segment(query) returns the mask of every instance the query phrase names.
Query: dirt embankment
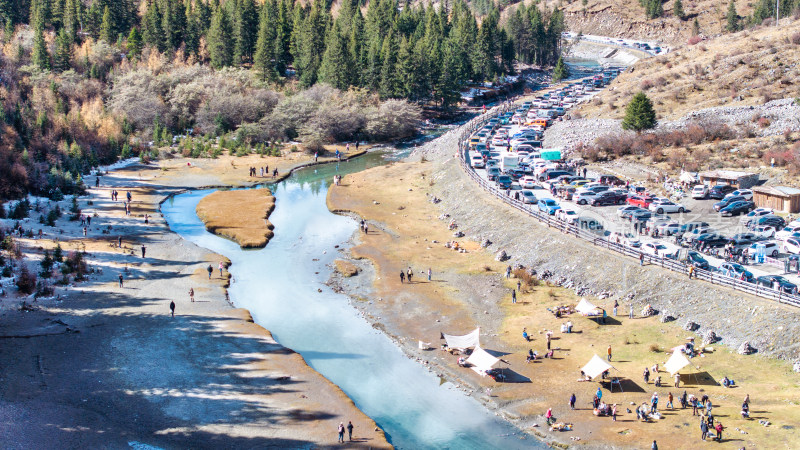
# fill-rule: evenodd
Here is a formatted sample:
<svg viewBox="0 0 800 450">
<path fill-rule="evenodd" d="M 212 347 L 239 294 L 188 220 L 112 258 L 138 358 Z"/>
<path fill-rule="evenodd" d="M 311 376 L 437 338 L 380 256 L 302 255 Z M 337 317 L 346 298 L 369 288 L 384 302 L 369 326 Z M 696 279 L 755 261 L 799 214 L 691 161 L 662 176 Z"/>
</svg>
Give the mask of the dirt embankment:
<svg viewBox="0 0 800 450">
<path fill-rule="evenodd" d="M 103 175 L 100 186 L 78 201 L 84 213 L 94 216 L 84 238 L 81 222 L 60 218 L 55 227 L 42 226 L 47 234 L 43 240 L 21 239 L 26 258 L 32 259 L 32 271 L 44 248 L 54 248 L 56 238 L 66 253 L 85 249 L 90 272 L 86 281 L 56 288 L 55 297 L 35 300 L 32 311 L 18 311 L 20 299 L 8 294 L 2 300 L 0 366 L 4 367 L 0 389 L 0 434 L 5 448 L 122 448 L 136 445 L 174 448 L 324 448 L 336 445 L 336 429 L 340 422 L 355 424 L 353 448 L 391 448 L 381 430 L 337 387 L 308 366 L 300 355 L 278 344 L 267 330 L 254 323 L 248 311 L 231 307 L 226 297 L 227 274 L 217 272 L 218 263 L 226 260 L 171 233 L 157 209 L 160 200 L 185 188 L 219 183 L 221 175 L 173 160 L 174 168 L 165 172 L 151 166 L 135 166 Z M 110 201 L 111 189 L 133 192 L 132 215 L 126 216 L 121 202 Z M 237 184 L 249 183 L 246 169 L 224 175 Z M 27 219 L 22 226 L 36 229 L 35 219 Z M 170 302 L 175 302 L 175 316 L 170 316 Z M 205 269 L 210 265 L 215 269 L 211 278 Z M 146 224 L 142 215 L 151 215 Z"/>
<path fill-rule="evenodd" d="M 254 189 L 252 190 L 231 190 L 217 191 L 203 198 L 198 204 L 196 210 L 198 216 L 204 223 L 208 231 L 231 239 L 238 243 L 243 248 L 263 248 L 274 235 L 273 226 L 267 219 L 275 207 L 275 198 L 268 189 Z"/>
</svg>

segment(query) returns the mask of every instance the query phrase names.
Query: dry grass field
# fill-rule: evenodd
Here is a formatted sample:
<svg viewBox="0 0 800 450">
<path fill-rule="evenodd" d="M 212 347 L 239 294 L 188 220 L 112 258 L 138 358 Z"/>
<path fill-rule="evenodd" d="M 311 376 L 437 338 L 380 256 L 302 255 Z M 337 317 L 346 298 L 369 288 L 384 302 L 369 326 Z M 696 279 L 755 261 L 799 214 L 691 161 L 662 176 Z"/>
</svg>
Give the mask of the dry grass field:
<svg viewBox="0 0 800 450">
<path fill-rule="evenodd" d="M 270 213 L 274 210 L 275 200 L 268 189 L 253 189 L 251 190 L 239 190 L 217 191 L 207 196 L 200 201 L 196 209 L 198 216 L 210 232 L 232 239 L 243 248 L 263 248 L 273 236 L 273 226 L 267 219 Z"/>
</svg>

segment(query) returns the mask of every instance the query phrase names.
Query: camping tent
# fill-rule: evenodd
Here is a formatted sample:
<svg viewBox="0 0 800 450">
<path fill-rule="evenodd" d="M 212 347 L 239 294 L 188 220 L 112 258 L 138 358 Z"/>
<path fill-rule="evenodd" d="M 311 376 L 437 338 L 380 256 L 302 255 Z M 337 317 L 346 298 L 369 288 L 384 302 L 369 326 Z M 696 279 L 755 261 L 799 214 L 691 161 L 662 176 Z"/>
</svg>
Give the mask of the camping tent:
<svg viewBox="0 0 800 450">
<path fill-rule="evenodd" d="M 466 363 L 470 364 L 472 369 L 478 373 L 482 374 L 492 368 L 500 360 L 479 347 L 480 346 L 476 346 L 472 353 L 466 361 Z"/>
<path fill-rule="evenodd" d="M 600 375 L 604 372 L 610 369 L 614 369 L 615 368 L 595 354 L 593 357 L 582 369 L 585 375 L 589 376 L 592 379 Z"/>
<path fill-rule="evenodd" d="M 459 336 L 444 334 L 443 335 L 448 347 L 455 349 L 465 349 L 479 346 L 479 334 L 480 328 L 476 328 L 476 329 L 467 335 Z"/>
<path fill-rule="evenodd" d="M 581 299 L 581 300 L 576 307 L 575 310 L 584 315 L 596 315 L 600 314 L 597 307 L 592 304 L 585 299 Z"/>
<path fill-rule="evenodd" d="M 674 351 L 672 355 L 665 365 L 664 368 L 673 376 L 686 366 L 691 364 L 690 362 L 682 352 L 678 350 L 679 351 Z"/>
</svg>

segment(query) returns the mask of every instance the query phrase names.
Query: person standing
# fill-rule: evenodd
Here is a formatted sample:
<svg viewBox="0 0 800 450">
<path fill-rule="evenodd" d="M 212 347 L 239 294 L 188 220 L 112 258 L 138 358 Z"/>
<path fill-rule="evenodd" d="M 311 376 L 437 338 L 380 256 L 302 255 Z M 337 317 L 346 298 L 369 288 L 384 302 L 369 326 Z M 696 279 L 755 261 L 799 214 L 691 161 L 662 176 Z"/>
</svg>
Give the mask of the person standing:
<svg viewBox="0 0 800 450">
<path fill-rule="evenodd" d="M 427 277 L 429 282 L 431 281 L 432 277 L 432 272 L 431 268 L 428 268 L 427 271 Z"/>
<path fill-rule="evenodd" d="M 617 406 L 615 403 L 612 407 L 612 419 L 615 423 L 617 420 Z"/>
<path fill-rule="evenodd" d="M 339 426 L 338 427 L 338 441 L 339 443 L 343 443 L 344 441 L 344 434 L 345 428 L 343 422 L 340 422 Z"/>
<path fill-rule="evenodd" d="M 670 409 L 674 409 L 673 400 L 673 395 L 670 391 L 668 394 L 667 408 L 668 406 Z"/>
<path fill-rule="evenodd" d="M 547 351 L 551 349 L 551 335 L 549 331 L 546 334 Z"/>
<path fill-rule="evenodd" d="M 405 273 L 401 268 L 400 273 L 400 278 L 401 284 L 404 283 L 405 277 Z"/>
<path fill-rule="evenodd" d="M 642 253 L 640 253 L 640 257 L 639 258 L 640 262 L 640 266 L 643 266 L 644 260 L 644 254 Z"/>
<path fill-rule="evenodd" d="M 118 237 L 118 248 L 122 248 L 122 238 L 120 234 Z"/>
<path fill-rule="evenodd" d="M 516 299 L 517 301 L 516 294 L 516 290 L 512 289 L 512 304 L 516 304 Z"/>
<path fill-rule="evenodd" d="M 612 348 L 610 344 L 607 349 L 607 360 L 610 362 L 612 358 Z"/>
<path fill-rule="evenodd" d="M 174 319 L 175 305 L 174 301 L 171 301 L 169 306 L 171 311 L 171 315 Z"/>
<path fill-rule="evenodd" d="M 715 427 L 716 433 L 716 440 L 719 442 L 723 441 L 722 440 L 722 432 L 724 428 L 721 423 L 721 422 L 718 421 Z"/>
<path fill-rule="evenodd" d="M 512 269 L 510 265 L 508 265 L 506 271 L 506 278 L 509 279 L 511 274 Z"/>
<path fill-rule="evenodd" d="M 701 435 L 701 439 L 705 441 L 708 433 L 708 427 L 706 421 L 701 416 L 700 423 Z"/>
<path fill-rule="evenodd" d="M 617 312 L 619 304 L 617 300 L 614 301 L 613 310 L 613 314 L 615 318 L 617 316 Z"/>
<path fill-rule="evenodd" d="M 575 409 L 576 397 L 577 396 L 573 393 L 570 397 L 569 402 L 570 407 L 573 411 Z"/>
<path fill-rule="evenodd" d="M 210 280 L 213 272 L 213 268 L 211 264 L 209 264 L 207 268 L 208 276 L 208 277 Z"/>
<path fill-rule="evenodd" d="M 142 258 L 145 258 L 146 248 L 144 244 L 143 246 L 142 244 L 141 249 Z"/>
<path fill-rule="evenodd" d="M 407 271 L 407 279 L 409 283 L 410 284 L 411 284 L 413 275 L 413 272 L 410 266 L 409 267 Z"/>
<path fill-rule="evenodd" d="M 353 425 L 351 421 L 349 421 L 347 427 L 349 441 L 352 441 L 352 434 L 354 426 Z"/>
<path fill-rule="evenodd" d="M 633 319 L 634 317 L 634 307 L 632 303 L 630 305 L 629 315 L 629 319 Z"/>
<path fill-rule="evenodd" d="M 119 287 L 122 288 L 123 288 L 123 275 L 121 272 L 119 275 Z"/>
<path fill-rule="evenodd" d="M 650 372 L 648 368 L 645 368 L 643 374 L 643 376 L 645 384 L 649 384 L 649 380 Z"/>
<path fill-rule="evenodd" d="M 222 278 L 223 274 L 223 272 L 224 266 L 222 261 L 220 261 L 218 265 L 219 277 Z"/>
<path fill-rule="evenodd" d="M 193 287 L 190 287 L 189 292 L 188 292 L 190 297 L 190 301 L 193 302 L 195 301 L 194 296 L 194 292 Z"/>
<path fill-rule="evenodd" d="M 553 420 L 553 418 L 552 409 L 550 408 L 549 407 L 545 415 L 546 421 L 548 425 L 551 425 Z"/>
<path fill-rule="evenodd" d="M 602 398 L 603 395 L 600 387 L 599 386 L 596 392 L 596 396 L 599 402 Z"/>
<path fill-rule="evenodd" d="M 651 445 L 651 450 L 658 450 L 658 448 L 656 440 L 653 440 L 652 447 Z"/>
<path fill-rule="evenodd" d="M 678 373 L 676 373 L 674 379 L 674 386 L 675 388 L 679 388 L 680 382 L 680 374 Z"/>
</svg>

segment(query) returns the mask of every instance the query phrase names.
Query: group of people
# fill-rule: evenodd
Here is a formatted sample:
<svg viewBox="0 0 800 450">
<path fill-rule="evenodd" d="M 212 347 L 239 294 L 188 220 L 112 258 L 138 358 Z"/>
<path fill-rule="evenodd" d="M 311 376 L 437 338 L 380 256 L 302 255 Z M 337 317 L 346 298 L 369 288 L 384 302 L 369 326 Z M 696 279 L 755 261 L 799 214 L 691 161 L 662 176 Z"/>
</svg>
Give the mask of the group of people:
<svg viewBox="0 0 800 450">
<path fill-rule="evenodd" d="M 407 271 L 400 270 L 400 279 L 401 283 L 404 283 L 407 278 L 408 284 L 412 283 L 413 271 L 409 265 Z"/>
<path fill-rule="evenodd" d="M 260 177 L 270 176 L 269 175 L 269 167 L 268 165 L 263 167 L 258 168 L 259 171 L 260 169 Z M 249 176 L 254 177 L 258 176 L 257 175 L 257 168 L 255 167 L 250 167 L 249 170 Z M 278 169 L 274 167 L 272 174 L 273 178 L 278 176 Z"/>
</svg>

